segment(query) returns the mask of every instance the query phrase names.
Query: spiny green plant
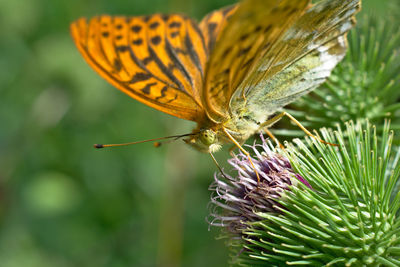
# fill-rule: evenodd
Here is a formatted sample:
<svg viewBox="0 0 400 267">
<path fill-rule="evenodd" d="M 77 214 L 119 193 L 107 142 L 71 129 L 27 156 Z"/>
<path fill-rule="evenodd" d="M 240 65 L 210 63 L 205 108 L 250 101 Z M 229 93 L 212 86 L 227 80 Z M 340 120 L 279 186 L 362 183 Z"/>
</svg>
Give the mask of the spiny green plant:
<svg viewBox="0 0 400 267">
<path fill-rule="evenodd" d="M 212 188 L 215 192 L 212 199 L 211 210 L 212 223 L 224 227 L 226 236 L 230 237 L 229 245 L 232 249 L 232 263 L 244 266 L 272 266 L 295 265 L 322 266 L 400 266 L 400 221 L 397 216 L 400 209 L 400 194 L 396 185 L 400 175 L 400 150 L 392 151 L 393 133 L 386 123 L 378 136 L 376 127 L 367 122 L 363 124 L 346 123 L 345 132 L 338 126 L 337 131 L 321 129 L 321 135 L 326 141 L 337 143 L 339 147 L 326 145 L 312 138 L 308 138 L 304 141 L 296 139 L 294 144 L 289 144 L 285 150 L 277 149 L 263 141 L 262 145 L 253 146 L 255 157 L 253 161 L 262 179 L 258 181 L 253 169 L 241 153 L 229 162 L 235 169 L 237 173 L 231 176 L 220 174 L 215 176 L 215 181 Z"/>
</svg>

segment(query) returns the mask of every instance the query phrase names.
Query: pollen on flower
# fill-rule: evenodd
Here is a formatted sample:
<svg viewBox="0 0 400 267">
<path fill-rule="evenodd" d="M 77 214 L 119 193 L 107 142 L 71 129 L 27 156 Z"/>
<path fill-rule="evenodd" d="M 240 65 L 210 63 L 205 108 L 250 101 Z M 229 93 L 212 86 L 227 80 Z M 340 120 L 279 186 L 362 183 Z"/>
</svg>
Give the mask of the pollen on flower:
<svg viewBox="0 0 400 267">
<path fill-rule="evenodd" d="M 256 144 L 249 146 L 255 155 L 252 160 L 260 177 L 259 183 L 256 174 L 246 155 L 241 152 L 227 161 L 233 168 L 235 175 L 216 173 L 214 176 L 215 181 L 211 184 L 210 188 L 213 192 L 210 205 L 210 216 L 208 219 L 210 225 L 226 227 L 231 232 L 236 233 L 240 233 L 243 228 L 245 223 L 255 221 L 261 218 L 256 214 L 259 212 L 279 212 L 277 199 L 282 198 L 286 190 L 290 190 L 290 186 L 295 186 L 300 182 L 310 188 L 310 184 L 301 176 L 294 171 L 288 159 L 274 151 L 271 145 L 266 142 L 261 135 L 262 144 Z"/>
</svg>

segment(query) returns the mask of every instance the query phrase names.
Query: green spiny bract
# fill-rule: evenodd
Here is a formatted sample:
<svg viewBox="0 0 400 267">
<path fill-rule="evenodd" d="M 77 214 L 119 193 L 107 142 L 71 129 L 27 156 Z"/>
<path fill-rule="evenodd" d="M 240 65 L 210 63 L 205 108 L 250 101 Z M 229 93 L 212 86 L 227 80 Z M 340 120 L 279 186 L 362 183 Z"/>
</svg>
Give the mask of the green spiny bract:
<svg viewBox="0 0 400 267">
<path fill-rule="evenodd" d="M 379 137 L 376 133 L 376 128 L 367 122 L 365 125 L 348 123 L 344 132 L 339 128 L 334 132 L 330 130 L 321 130 L 322 138 L 327 141 L 337 143 L 339 147 L 325 145 L 314 139 L 309 139 L 305 141 L 295 140 L 296 146 L 290 144 L 287 149 L 279 152 L 289 158 L 293 171 L 310 183 L 310 188 L 301 183 L 293 184 L 282 198 L 273 199 L 278 203 L 273 208 L 264 211 L 254 209 L 257 220 L 243 221 L 241 239 L 236 238 L 230 244 L 234 251 L 232 258 L 233 263 L 246 266 L 266 265 L 271 266 L 297 265 L 322 266 L 400 266 L 400 221 L 397 217 L 400 205 L 400 195 L 396 185 L 400 177 L 399 151 L 392 151 L 393 134 L 386 123 Z"/>
</svg>

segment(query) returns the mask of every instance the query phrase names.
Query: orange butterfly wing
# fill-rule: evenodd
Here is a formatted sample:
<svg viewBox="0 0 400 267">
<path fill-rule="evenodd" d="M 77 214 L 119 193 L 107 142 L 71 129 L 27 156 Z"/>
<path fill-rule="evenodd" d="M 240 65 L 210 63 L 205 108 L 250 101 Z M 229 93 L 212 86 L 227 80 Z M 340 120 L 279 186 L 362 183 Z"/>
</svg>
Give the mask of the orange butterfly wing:
<svg viewBox="0 0 400 267">
<path fill-rule="evenodd" d="M 203 34 L 207 48 L 209 55 L 214 47 L 216 42 L 220 36 L 221 32 L 222 32 L 231 16 L 235 13 L 239 5 L 231 5 L 233 6 L 224 7 L 218 10 L 211 12 L 205 16 L 199 24 L 199 27 Z"/>
<path fill-rule="evenodd" d="M 205 114 L 201 102 L 200 92 L 207 58 L 207 49 L 201 32 L 196 24 L 190 19 L 180 15 L 164 15 L 156 14 L 151 16 L 133 17 L 123 17 L 101 16 L 92 18 L 88 21 L 82 18 L 71 24 L 71 33 L 76 45 L 87 62 L 104 78 L 117 88 L 137 100 L 149 106 L 166 113 L 181 118 L 194 121 L 201 121 Z"/>
</svg>

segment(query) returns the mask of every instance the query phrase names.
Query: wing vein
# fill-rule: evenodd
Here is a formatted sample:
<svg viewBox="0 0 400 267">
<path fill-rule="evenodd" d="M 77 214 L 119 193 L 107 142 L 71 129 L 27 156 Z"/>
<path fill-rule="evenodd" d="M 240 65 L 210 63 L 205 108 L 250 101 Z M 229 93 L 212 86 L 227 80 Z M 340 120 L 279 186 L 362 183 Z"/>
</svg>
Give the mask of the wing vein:
<svg viewBox="0 0 400 267">
<path fill-rule="evenodd" d="M 175 65 L 178 69 L 185 77 L 191 85 L 192 87 L 193 85 L 193 80 L 191 76 L 189 74 L 179 58 L 168 40 L 166 38 L 165 43 L 165 45 L 166 51 L 168 55 L 172 60 L 175 64 Z"/>
</svg>

